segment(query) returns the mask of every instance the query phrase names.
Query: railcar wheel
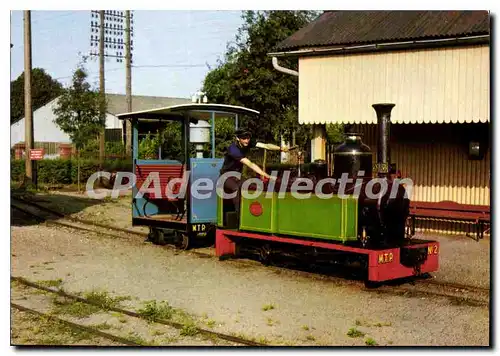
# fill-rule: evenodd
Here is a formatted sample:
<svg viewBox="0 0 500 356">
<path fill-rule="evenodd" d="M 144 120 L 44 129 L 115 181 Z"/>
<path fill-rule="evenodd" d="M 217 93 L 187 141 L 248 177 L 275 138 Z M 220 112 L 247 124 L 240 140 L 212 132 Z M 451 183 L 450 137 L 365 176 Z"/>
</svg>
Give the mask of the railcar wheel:
<svg viewBox="0 0 500 356">
<path fill-rule="evenodd" d="M 146 241 L 149 241 L 153 243 L 153 244 L 162 245 L 166 245 L 164 233 L 159 229 L 154 228 L 150 228 L 150 233 L 149 231 L 148 237 Z"/>
<path fill-rule="evenodd" d="M 190 248 L 191 243 L 189 234 L 181 232 L 177 232 L 176 236 L 175 247 L 178 249 L 182 250 L 186 250 Z"/>
</svg>

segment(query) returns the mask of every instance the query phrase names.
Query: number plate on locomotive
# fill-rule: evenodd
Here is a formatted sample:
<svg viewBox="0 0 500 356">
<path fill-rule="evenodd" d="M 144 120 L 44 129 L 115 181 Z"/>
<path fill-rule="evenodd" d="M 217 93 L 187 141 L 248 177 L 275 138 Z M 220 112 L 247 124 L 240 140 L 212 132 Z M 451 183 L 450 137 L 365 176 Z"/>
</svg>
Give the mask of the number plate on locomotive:
<svg viewBox="0 0 500 356">
<path fill-rule="evenodd" d="M 192 231 L 195 232 L 202 233 L 200 232 L 205 232 L 207 228 L 206 224 L 193 224 L 192 227 Z"/>
</svg>

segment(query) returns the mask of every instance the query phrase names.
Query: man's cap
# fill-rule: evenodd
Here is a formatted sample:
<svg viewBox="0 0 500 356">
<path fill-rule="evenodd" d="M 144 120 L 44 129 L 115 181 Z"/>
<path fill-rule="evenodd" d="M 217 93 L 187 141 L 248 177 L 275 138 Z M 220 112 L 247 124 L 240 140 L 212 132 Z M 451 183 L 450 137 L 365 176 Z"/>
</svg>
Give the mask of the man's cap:
<svg viewBox="0 0 500 356">
<path fill-rule="evenodd" d="M 252 136 L 250 131 L 246 129 L 239 129 L 235 131 L 235 136 L 239 138 L 250 138 Z"/>
</svg>

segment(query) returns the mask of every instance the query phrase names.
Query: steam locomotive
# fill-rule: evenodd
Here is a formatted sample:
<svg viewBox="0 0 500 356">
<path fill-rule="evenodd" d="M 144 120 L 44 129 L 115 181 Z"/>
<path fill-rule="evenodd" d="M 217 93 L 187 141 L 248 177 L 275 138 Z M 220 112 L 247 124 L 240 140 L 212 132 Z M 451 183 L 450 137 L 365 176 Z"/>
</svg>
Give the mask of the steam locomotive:
<svg viewBox="0 0 500 356">
<path fill-rule="evenodd" d="M 376 173 L 373 177 L 373 154 L 370 148 L 362 142 L 360 133 L 346 133 L 345 142 L 335 149 L 333 175 L 328 177 L 325 162 L 316 162 L 310 175 L 290 178 L 282 175 L 274 182 L 264 182 L 262 191 L 266 194 L 258 194 L 258 185 L 243 185 L 239 217 L 229 208 L 230 202 L 218 197 L 218 219 L 216 233 L 216 245 L 217 255 L 222 258 L 237 255 L 240 247 L 249 246 L 256 248 L 263 262 L 267 263 L 272 256 L 288 255 L 309 260 L 321 256 L 332 259 L 332 254 L 352 257 L 363 262 L 368 271 L 368 280 L 380 281 L 438 270 L 438 242 L 411 239 L 406 230 L 410 202 L 407 189 L 401 180 L 396 177 L 396 166 L 390 163 L 390 149 L 389 145 L 391 112 L 395 104 L 373 104 L 377 117 L 379 143 L 377 149 Z M 308 179 L 311 183 L 301 186 Z"/>
</svg>

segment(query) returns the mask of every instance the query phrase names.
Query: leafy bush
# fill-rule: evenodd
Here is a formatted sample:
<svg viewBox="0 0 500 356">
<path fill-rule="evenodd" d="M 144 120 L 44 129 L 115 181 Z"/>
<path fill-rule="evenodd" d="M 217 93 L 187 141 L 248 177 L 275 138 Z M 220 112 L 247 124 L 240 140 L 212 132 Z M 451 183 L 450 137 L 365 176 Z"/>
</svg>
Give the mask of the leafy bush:
<svg viewBox="0 0 500 356">
<path fill-rule="evenodd" d="M 25 161 L 23 160 L 11 160 L 11 181 L 22 181 L 25 173 Z"/>
<path fill-rule="evenodd" d="M 71 184 L 71 176 L 72 162 L 68 160 L 40 160 L 37 167 L 38 177 L 38 181 L 40 182 L 52 184 Z"/>
<path fill-rule="evenodd" d="M 69 184 L 77 182 L 78 166 L 77 160 L 48 159 L 37 161 L 38 182 L 52 184 Z M 80 162 L 80 181 L 84 182 L 93 174 L 101 170 L 99 160 L 95 159 L 82 159 Z M 128 172 L 132 172 L 132 164 L 131 160 L 108 160 L 104 162 L 102 170 L 109 172 L 117 171 Z M 25 174 L 25 160 L 11 160 L 11 181 L 22 181 Z"/>
</svg>

